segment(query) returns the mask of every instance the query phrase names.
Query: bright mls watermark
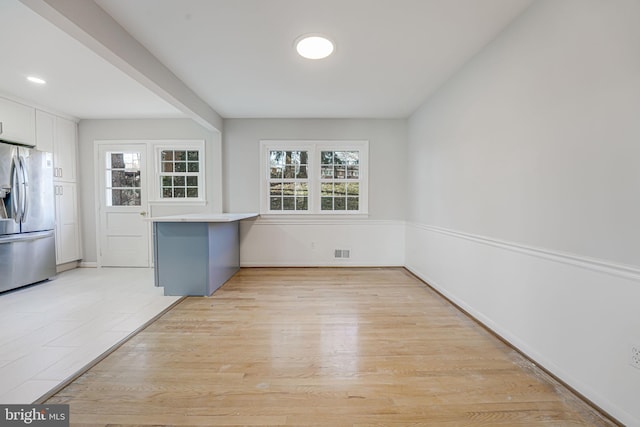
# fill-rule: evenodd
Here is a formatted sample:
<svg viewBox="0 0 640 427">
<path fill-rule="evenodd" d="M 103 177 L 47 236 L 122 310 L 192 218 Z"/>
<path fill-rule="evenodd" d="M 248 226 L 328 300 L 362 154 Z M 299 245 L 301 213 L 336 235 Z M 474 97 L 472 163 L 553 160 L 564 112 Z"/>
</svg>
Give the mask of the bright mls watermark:
<svg viewBox="0 0 640 427">
<path fill-rule="evenodd" d="M 13 404 L 11 405 L 0 405 L 0 427 L 21 426 L 60 427 L 69 427 L 69 405 L 62 404 L 48 405 L 23 405 Z"/>
</svg>

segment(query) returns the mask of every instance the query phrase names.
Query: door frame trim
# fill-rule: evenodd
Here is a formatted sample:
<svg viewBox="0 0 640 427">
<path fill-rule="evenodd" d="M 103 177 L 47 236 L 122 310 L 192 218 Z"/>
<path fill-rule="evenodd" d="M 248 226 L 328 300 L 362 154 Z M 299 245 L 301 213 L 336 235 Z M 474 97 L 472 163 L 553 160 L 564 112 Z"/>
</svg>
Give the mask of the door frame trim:
<svg viewBox="0 0 640 427">
<path fill-rule="evenodd" d="M 208 205 L 206 189 L 207 179 L 211 172 L 207 170 L 207 140 L 198 138 L 177 138 L 160 139 L 155 138 L 151 139 L 117 139 L 109 140 L 97 139 L 93 141 L 94 175 L 94 208 L 96 259 L 95 267 L 102 268 L 101 240 L 100 236 L 101 230 L 100 210 L 101 202 L 99 198 L 102 194 L 100 186 L 100 175 L 102 167 L 100 163 L 100 151 L 103 146 L 110 146 L 142 145 L 146 146 L 145 157 L 146 166 L 145 177 L 148 183 L 147 187 L 146 210 L 149 216 L 153 216 L 153 206 L 195 206 L 202 207 Z M 177 201 L 165 202 L 156 200 L 157 184 L 154 179 L 158 173 L 155 154 L 155 150 L 157 146 L 178 147 L 184 145 L 197 145 L 202 151 L 203 160 L 202 164 L 203 170 L 203 189 L 204 200 L 194 201 Z M 153 230 L 149 221 L 149 264 L 152 268 L 154 263 L 153 252 Z"/>
<path fill-rule="evenodd" d="M 94 186 L 95 194 L 94 201 L 96 257 L 96 268 L 103 268 L 102 239 L 102 233 L 101 208 L 103 204 L 101 197 L 103 196 L 101 185 L 101 174 L 104 173 L 104 166 L 102 165 L 100 153 L 104 147 L 114 146 L 141 145 L 145 147 L 144 154 L 145 167 L 143 181 L 147 183 L 147 188 L 142 188 L 142 191 L 147 191 L 146 206 L 142 206 L 148 213 L 149 209 L 149 179 L 151 175 L 149 171 L 148 155 L 149 151 L 149 143 L 157 141 L 141 140 L 94 140 Z M 148 223 L 148 245 L 147 243 L 148 253 L 149 267 L 153 266 L 153 250 L 152 231 Z"/>
</svg>

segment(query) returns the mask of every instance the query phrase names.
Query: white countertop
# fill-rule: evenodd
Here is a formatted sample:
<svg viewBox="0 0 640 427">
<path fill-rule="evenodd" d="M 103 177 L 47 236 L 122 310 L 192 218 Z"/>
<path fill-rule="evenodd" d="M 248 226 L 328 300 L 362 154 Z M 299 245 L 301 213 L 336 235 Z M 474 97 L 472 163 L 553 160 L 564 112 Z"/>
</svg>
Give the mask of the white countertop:
<svg viewBox="0 0 640 427">
<path fill-rule="evenodd" d="M 203 213 L 205 214 L 190 214 L 167 216 L 149 218 L 146 220 L 153 222 L 228 222 L 239 221 L 245 219 L 257 217 L 258 213 L 231 213 L 209 214 Z"/>
</svg>

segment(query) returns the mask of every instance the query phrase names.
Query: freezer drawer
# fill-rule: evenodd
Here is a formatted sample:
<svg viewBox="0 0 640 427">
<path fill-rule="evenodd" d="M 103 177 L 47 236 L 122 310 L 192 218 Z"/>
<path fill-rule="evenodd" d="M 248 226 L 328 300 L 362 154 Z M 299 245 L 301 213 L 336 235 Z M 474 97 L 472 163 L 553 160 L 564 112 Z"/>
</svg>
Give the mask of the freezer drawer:
<svg viewBox="0 0 640 427">
<path fill-rule="evenodd" d="M 21 234 L 5 237 L 0 237 L 0 292 L 37 282 L 53 277 L 56 273 L 54 231 Z"/>
</svg>

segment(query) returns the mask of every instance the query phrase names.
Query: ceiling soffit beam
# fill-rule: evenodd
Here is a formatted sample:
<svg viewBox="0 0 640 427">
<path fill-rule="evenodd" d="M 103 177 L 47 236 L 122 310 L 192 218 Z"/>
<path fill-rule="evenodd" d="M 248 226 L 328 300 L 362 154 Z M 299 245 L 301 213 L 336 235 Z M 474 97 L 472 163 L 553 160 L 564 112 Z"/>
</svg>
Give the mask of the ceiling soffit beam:
<svg viewBox="0 0 640 427">
<path fill-rule="evenodd" d="M 99 55 L 147 88 L 209 130 L 222 131 L 223 118 L 205 102 L 132 36 L 115 20 L 92 0 L 19 0 L 25 5 Z"/>
</svg>

